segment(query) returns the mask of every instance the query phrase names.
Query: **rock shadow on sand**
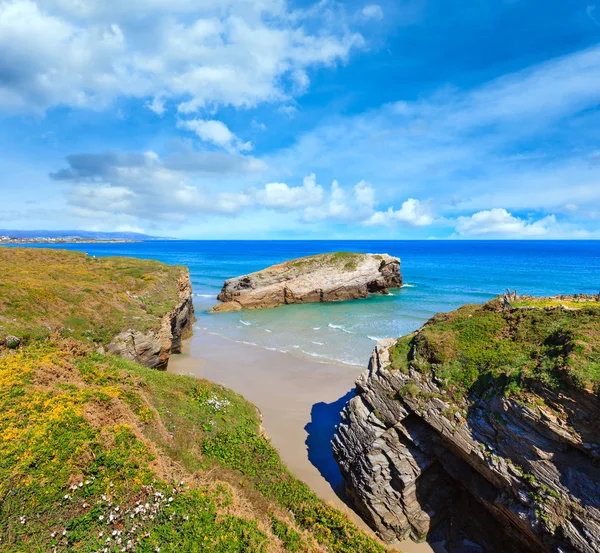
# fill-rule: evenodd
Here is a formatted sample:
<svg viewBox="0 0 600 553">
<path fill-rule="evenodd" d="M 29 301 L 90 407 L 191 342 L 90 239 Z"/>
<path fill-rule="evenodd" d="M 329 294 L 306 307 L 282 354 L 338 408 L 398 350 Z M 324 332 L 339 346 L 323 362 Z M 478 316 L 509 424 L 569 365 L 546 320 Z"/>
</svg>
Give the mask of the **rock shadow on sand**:
<svg viewBox="0 0 600 553">
<path fill-rule="evenodd" d="M 312 465 L 316 467 L 324 479 L 329 483 L 333 490 L 340 498 L 344 499 L 344 481 L 338 466 L 334 458 L 331 442 L 335 434 L 336 427 L 341 421 L 341 412 L 346 404 L 356 393 L 353 388 L 341 398 L 331 403 L 320 402 L 312 405 L 310 422 L 304 427 L 308 435 L 305 442 L 308 452 L 308 458 Z"/>
</svg>

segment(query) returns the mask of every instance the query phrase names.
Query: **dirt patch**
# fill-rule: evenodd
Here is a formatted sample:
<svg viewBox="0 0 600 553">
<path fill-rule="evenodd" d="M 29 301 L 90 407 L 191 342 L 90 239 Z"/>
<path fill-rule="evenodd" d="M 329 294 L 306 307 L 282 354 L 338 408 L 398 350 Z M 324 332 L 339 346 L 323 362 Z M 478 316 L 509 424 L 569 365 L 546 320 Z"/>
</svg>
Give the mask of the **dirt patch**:
<svg viewBox="0 0 600 553">
<path fill-rule="evenodd" d="M 32 374 L 32 383 L 35 387 L 44 388 L 52 388 L 58 384 L 64 384 L 73 385 L 79 387 L 83 387 L 85 383 L 78 369 L 74 366 L 67 362 L 59 364 L 57 363 L 42 365 L 34 370 Z"/>
</svg>

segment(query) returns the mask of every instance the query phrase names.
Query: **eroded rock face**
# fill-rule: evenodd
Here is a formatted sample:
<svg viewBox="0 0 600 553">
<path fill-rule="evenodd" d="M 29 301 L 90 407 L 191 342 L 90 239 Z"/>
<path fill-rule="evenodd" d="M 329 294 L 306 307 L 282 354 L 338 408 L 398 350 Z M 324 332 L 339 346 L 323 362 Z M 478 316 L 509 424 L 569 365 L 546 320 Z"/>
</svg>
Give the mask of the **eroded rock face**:
<svg viewBox="0 0 600 553">
<path fill-rule="evenodd" d="M 231 279 L 226 281 L 218 298 L 222 303 L 213 308 L 214 312 L 269 308 L 287 304 L 318 302 L 331 302 L 368 297 L 369 293 L 387 294 L 389 288 L 401 287 L 400 259 L 384 254 L 360 254 L 339 252 L 334 254 L 325 254 L 298 259 L 275 265 L 261 271 Z"/>
<path fill-rule="evenodd" d="M 194 310 L 192 300 L 192 286 L 187 270 L 178 281 L 178 297 L 174 299 L 174 308 L 161 319 L 159 329 L 144 333 L 138 330 L 128 330 L 121 332 L 104 348 L 105 352 L 123 357 L 151 368 L 166 370 L 171 353 L 180 353 L 182 339 L 190 336 L 192 332 L 192 325 L 194 321 Z"/>
<path fill-rule="evenodd" d="M 540 386 L 529 391 L 526 402 L 499 394 L 488 394 L 474 401 L 454 402 L 447 398 L 441 383 L 412 369 L 404 372 L 391 368 L 390 351 L 396 340 L 378 342 L 367 371 L 358 378 L 356 396 L 343 408 L 342 421 L 333 442 L 334 452 L 346 482 L 348 494 L 364 517 L 383 539 L 391 543 L 409 536 L 420 541 L 437 525 L 451 520 L 454 528 L 462 528 L 488 552 L 571 552 L 598 553 L 600 548 L 600 400 L 595 394 L 572 389 L 552 391 Z"/>
</svg>

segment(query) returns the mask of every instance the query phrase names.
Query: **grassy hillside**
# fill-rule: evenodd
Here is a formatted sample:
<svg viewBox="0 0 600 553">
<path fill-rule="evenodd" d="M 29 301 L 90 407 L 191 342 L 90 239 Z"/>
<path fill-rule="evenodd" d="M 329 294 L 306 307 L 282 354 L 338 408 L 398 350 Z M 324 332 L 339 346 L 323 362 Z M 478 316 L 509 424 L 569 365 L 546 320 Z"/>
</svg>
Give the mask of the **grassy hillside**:
<svg viewBox="0 0 600 553">
<path fill-rule="evenodd" d="M 96 343 L 107 343 L 120 331 L 130 328 L 144 331 L 159 326 L 161 318 L 173 307 L 172 299 L 177 296 L 177 281 L 187 270 L 181 267 L 169 266 L 155 261 L 124 258 L 95 258 L 80 252 L 30 248 L 0 248 L 0 336 L 13 334 L 27 341 L 48 337 L 57 332 L 63 336 Z"/>
<path fill-rule="evenodd" d="M 392 366 L 406 373 L 411 367 L 427 375 L 434 371 L 438 380 L 455 396 L 464 397 L 470 392 L 482 392 L 491 388 L 501 389 L 508 394 L 517 394 L 536 383 L 554 389 L 569 386 L 600 394 L 600 304 L 593 298 L 574 297 L 570 298 L 537 298 L 527 297 L 513 303 L 512 310 L 503 310 L 501 300 L 497 299 L 484 305 L 467 305 L 451 313 L 437 315 L 418 332 L 400 339 L 392 350 Z"/>
<path fill-rule="evenodd" d="M 125 360 L 96 353 L 83 332 L 78 340 L 55 331 L 48 339 L 32 321 L 40 321 L 34 315 L 22 322 L 18 313 L 31 313 L 31 303 L 14 305 L 15 297 L 28 298 L 46 289 L 66 304 L 54 311 L 49 298 L 46 307 L 58 328 L 67 326 L 57 313 L 72 316 L 62 288 L 72 289 L 71 274 L 77 284 L 87 278 L 91 284 L 78 291 L 79 305 L 110 304 L 107 313 L 117 313 L 114 324 L 132 305 L 114 289 L 136 292 L 132 287 L 137 281 L 157 283 L 162 274 L 178 275 L 176 270 L 152 263 L 122 260 L 102 261 L 93 278 L 80 265 L 82 256 L 50 251 L 46 260 L 35 258 L 48 269 L 38 283 L 30 266 L 31 256 L 0 251 L 4 276 L 6 254 L 11 256 L 10 277 L 0 289 L 0 302 L 10 308 L 10 328 L 31 328 L 28 343 L 16 349 L 0 348 L 0 552 L 184 552 L 305 552 L 373 553 L 385 550 L 359 530 L 341 513 L 322 502 L 287 470 L 267 438 L 262 433 L 255 408 L 230 390 L 209 382 L 155 371 Z M 84 309 L 86 327 L 99 335 L 104 319 L 94 316 Z M 148 310 L 165 310 L 157 290 L 157 305 L 148 299 Z M 161 283 L 169 285 L 166 275 Z"/>
</svg>

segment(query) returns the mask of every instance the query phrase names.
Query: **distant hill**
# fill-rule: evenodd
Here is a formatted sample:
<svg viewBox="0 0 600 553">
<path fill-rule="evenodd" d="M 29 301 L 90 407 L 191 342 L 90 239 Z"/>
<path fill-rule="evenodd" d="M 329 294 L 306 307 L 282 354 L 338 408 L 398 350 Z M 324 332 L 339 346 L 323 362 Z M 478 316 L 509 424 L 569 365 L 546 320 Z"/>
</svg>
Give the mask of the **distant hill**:
<svg viewBox="0 0 600 553">
<path fill-rule="evenodd" d="M 8 236 L 12 238 L 80 238 L 104 240 L 109 239 L 142 240 L 167 240 L 172 238 L 154 236 L 141 233 L 129 232 L 103 232 L 76 230 L 26 230 L 0 229 L 0 236 Z"/>
</svg>

